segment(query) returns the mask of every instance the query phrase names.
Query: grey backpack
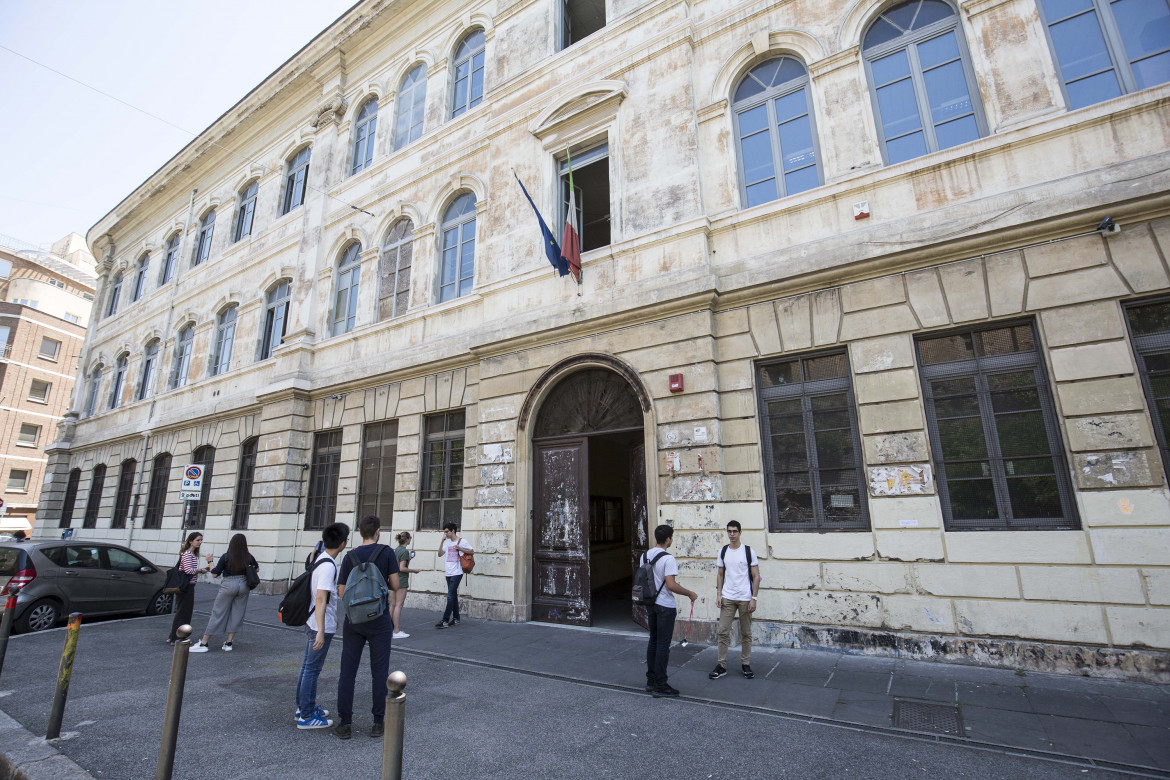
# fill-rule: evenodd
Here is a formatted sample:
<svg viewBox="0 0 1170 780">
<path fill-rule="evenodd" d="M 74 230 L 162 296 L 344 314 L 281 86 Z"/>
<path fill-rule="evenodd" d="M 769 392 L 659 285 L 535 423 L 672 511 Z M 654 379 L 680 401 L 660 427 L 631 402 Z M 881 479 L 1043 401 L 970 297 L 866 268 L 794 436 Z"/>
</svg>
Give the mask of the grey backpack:
<svg viewBox="0 0 1170 780">
<path fill-rule="evenodd" d="M 367 560 L 357 562 L 347 577 L 342 601 L 348 620 L 352 623 L 365 623 L 376 619 L 386 613 L 389 590 L 384 576 L 375 562 L 388 548 L 383 545 L 376 545 L 377 549 Z"/>
<path fill-rule="evenodd" d="M 632 591 L 632 599 L 634 603 L 646 606 L 654 604 L 662 587 L 655 588 L 654 566 L 667 552 L 663 551 L 649 561 L 649 551 L 643 554 L 641 563 L 635 573 Z M 665 577 L 663 577 L 663 587 L 665 584 Z"/>
</svg>

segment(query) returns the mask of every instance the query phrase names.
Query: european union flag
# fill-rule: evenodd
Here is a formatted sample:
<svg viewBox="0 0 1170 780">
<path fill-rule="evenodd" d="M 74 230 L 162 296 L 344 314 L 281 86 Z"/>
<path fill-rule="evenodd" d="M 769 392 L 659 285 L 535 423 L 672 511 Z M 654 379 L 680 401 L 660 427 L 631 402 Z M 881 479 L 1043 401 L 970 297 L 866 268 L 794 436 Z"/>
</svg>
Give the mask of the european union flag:
<svg viewBox="0 0 1170 780">
<path fill-rule="evenodd" d="M 513 171 L 515 177 L 537 217 L 543 238 L 545 255 L 561 277 L 569 274 L 568 262 L 561 255 L 561 249 L 554 236 L 540 214 L 532 199 L 517 174 Z"/>
</svg>

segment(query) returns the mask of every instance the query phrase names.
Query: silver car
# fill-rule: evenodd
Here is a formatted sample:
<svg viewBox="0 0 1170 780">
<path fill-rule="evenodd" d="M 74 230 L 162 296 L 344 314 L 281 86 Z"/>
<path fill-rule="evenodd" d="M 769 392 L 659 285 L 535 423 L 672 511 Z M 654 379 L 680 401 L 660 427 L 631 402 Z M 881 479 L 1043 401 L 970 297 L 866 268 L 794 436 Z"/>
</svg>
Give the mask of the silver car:
<svg viewBox="0 0 1170 780">
<path fill-rule="evenodd" d="M 156 615 L 171 612 L 172 596 L 162 592 L 167 572 L 126 547 L 108 543 L 68 539 L 0 542 L 0 597 L 0 612 L 5 608 L 10 584 L 20 584 L 15 613 L 14 630 L 18 632 L 37 631 L 51 628 L 71 612 L 79 612 L 86 616 L 134 612 Z"/>
</svg>

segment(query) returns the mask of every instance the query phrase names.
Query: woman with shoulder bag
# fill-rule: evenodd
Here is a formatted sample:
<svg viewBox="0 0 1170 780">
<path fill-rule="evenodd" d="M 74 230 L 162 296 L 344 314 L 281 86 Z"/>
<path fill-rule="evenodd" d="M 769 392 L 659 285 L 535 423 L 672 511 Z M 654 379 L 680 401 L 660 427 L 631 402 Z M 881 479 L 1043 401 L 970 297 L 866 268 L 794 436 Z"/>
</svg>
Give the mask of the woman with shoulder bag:
<svg viewBox="0 0 1170 780">
<path fill-rule="evenodd" d="M 190 647 L 190 652 L 197 653 L 207 652 L 209 639 L 214 635 L 226 633 L 226 640 L 220 649 L 228 652 L 232 651 L 234 637 L 244 622 L 249 592 L 253 586 L 248 580 L 258 583 L 258 564 L 249 551 L 245 535 L 237 533 L 230 540 L 228 549 L 211 571 L 212 576 L 224 576 L 206 628 L 201 640 Z"/>
<path fill-rule="evenodd" d="M 208 568 L 199 568 L 200 549 L 203 538 L 202 532 L 194 531 L 188 535 L 181 549 L 178 569 L 190 578 L 186 589 L 176 594 L 177 605 L 170 634 L 167 640 L 167 644 L 173 644 L 177 639 L 177 629 L 184 624 L 190 624 L 193 615 L 194 595 L 198 574 L 206 572 Z M 212 557 L 210 553 L 206 556 L 209 566 Z"/>
</svg>

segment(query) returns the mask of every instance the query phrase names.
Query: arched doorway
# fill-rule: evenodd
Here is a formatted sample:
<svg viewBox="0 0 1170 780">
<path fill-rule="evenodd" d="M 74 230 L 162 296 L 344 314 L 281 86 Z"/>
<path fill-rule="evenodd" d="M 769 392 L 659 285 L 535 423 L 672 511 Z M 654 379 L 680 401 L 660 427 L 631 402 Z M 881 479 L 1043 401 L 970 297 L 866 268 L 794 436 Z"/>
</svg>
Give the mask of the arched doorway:
<svg viewBox="0 0 1170 780">
<path fill-rule="evenodd" d="M 532 620 L 551 622 L 628 627 L 634 617 L 629 595 L 635 559 L 646 549 L 647 519 L 645 441 L 643 422 L 650 402 L 627 378 L 628 368 L 613 361 L 615 371 L 592 363 L 560 376 L 544 398 L 532 423 L 533 481 L 532 510 Z"/>
</svg>

